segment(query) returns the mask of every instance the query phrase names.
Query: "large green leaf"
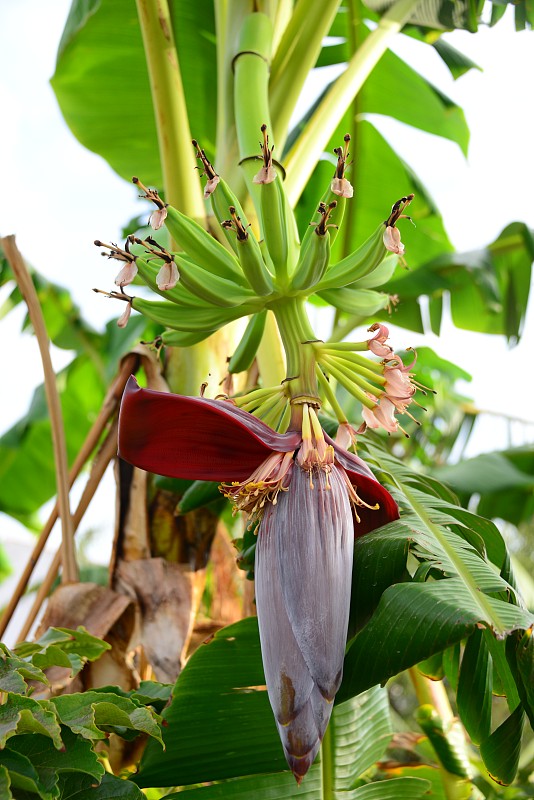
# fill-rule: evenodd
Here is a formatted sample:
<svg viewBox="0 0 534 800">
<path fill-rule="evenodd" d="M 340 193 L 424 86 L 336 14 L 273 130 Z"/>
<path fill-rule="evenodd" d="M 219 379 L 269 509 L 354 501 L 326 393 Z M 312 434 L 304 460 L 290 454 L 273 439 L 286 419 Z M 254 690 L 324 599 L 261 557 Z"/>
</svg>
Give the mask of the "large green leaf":
<svg viewBox="0 0 534 800">
<path fill-rule="evenodd" d="M 76 773 L 90 776 L 94 782 L 99 783 L 105 772 L 103 765 L 92 748 L 91 743 L 71 733 L 68 729 L 63 729 L 62 736 L 65 747 L 63 751 L 56 750 L 50 739 L 37 733 L 21 735 L 10 739 L 5 749 L 0 752 L 0 763 L 7 767 L 10 773 L 13 788 L 19 788 L 23 790 L 36 791 L 43 800 L 54 800 L 60 796 L 58 781 L 61 773 Z"/>
<path fill-rule="evenodd" d="M 479 513 L 491 518 L 498 518 L 506 520 L 516 525 L 531 518 L 534 511 L 534 499 L 532 490 L 534 486 L 534 450 L 530 446 L 484 454 L 465 460 L 453 465 L 449 465 L 433 470 L 435 475 L 454 489 L 465 505 L 475 494 L 480 497 L 477 509 Z"/>
<path fill-rule="evenodd" d="M 365 82 L 356 99 L 358 113 L 374 113 L 389 116 L 419 129 L 451 140 L 457 143 L 465 154 L 469 139 L 469 130 L 462 109 L 437 89 L 392 51 L 388 50 L 381 58 Z M 323 48 L 317 67 L 348 61 L 352 54 L 347 40 L 343 44 L 327 45 Z M 359 30 L 362 40 L 367 35 L 363 25 Z M 348 14 L 340 15 L 349 25 Z"/>
<path fill-rule="evenodd" d="M 133 782 L 119 778 L 110 773 L 106 773 L 100 784 L 96 787 L 94 779 L 87 776 L 68 774 L 60 777 L 61 800 L 145 800 L 145 796 Z"/>
<path fill-rule="evenodd" d="M 441 315 L 441 299 L 445 291 L 449 293 L 453 321 L 458 327 L 479 332 L 505 335 L 513 344 L 521 337 L 529 295 L 532 263 L 534 259 L 534 241 L 531 232 L 524 223 L 514 222 L 506 227 L 494 241 L 484 249 L 466 253 L 442 253 L 428 260 L 416 269 L 402 275 L 398 272 L 387 286 L 389 292 L 398 294 L 407 305 L 416 305 L 421 294 L 430 297 L 431 310 L 435 316 L 433 328 L 438 334 Z M 409 259 L 410 266 L 417 265 Z"/>
<path fill-rule="evenodd" d="M 53 708 L 48 701 L 38 702 L 22 695 L 9 693 L 0 707 L 0 748 L 4 747 L 8 739 L 16 734 L 37 733 L 49 737 L 57 749 L 61 749 L 63 745 L 59 724 Z"/>
<path fill-rule="evenodd" d="M 162 179 L 153 108 L 141 34 L 135 4 L 129 0 L 74 0 L 60 45 L 55 73 L 52 84 L 66 122 L 83 145 L 104 157 L 118 174 L 129 180 L 136 174 L 141 175 L 144 182 L 162 186 Z M 214 33 L 213 2 L 205 0 L 189 4 L 174 0 L 170 3 L 174 31 L 192 133 L 208 150 L 212 150 L 215 137 L 216 109 L 216 67 Z"/>
<path fill-rule="evenodd" d="M 197 650 L 179 677 L 170 707 L 162 714 L 167 724 L 162 731 L 167 753 L 164 757 L 159 748 L 147 747 L 136 779 L 140 786 L 160 786 L 187 785 L 207 780 L 218 780 L 264 772 L 283 771 L 287 767 L 266 692 L 256 619 L 248 619 L 220 631 L 209 643 Z"/>
<path fill-rule="evenodd" d="M 477 630 L 469 638 L 465 647 L 459 674 L 457 693 L 458 710 L 463 723 L 472 741 L 478 745 L 489 736 L 491 723 L 492 685 L 492 666 L 490 656 L 484 640 L 482 631 Z"/>
<path fill-rule="evenodd" d="M 482 12 L 485 4 L 479 0 L 426 0 L 417 4 L 410 19 L 410 23 L 433 32 L 443 30 L 464 29 L 475 33 L 482 22 Z M 534 12 L 528 0 L 521 0 L 515 5 L 515 21 L 517 31 L 534 26 Z M 394 0 L 365 0 L 365 4 L 368 8 L 381 13 L 385 12 L 394 4 Z M 506 7 L 507 1 L 495 0 L 492 9 L 492 25 L 502 17 L 502 9 Z"/>
<path fill-rule="evenodd" d="M 35 391 L 29 412 L 0 438 L 0 510 L 20 518 L 33 513 L 54 494 L 56 489 L 53 452 L 50 427 L 43 385 Z M 104 394 L 104 388 L 101 377 L 93 362 L 86 356 L 79 356 L 58 377 L 64 424 L 67 431 L 67 450 L 69 461 L 73 460 L 80 448 L 88 431 L 96 410 L 100 407 Z"/>
<path fill-rule="evenodd" d="M 212 787 L 187 791 L 202 791 L 201 797 L 245 797 L 253 785 L 258 796 L 284 798 L 293 796 L 295 785 L 293 776 L 288 772 L 265 689 L 256 618 L 250 618 L 225 629 L 195 653 L 179 677 L 171 704 L 163 714 L 167 724 L 164 729 L 165 755 L 148 745 L 135 780 L 142 786 L 165 785 L 186 785 L 208 780 L 227 780 Z M 341 790 L 349 787 L 383 755 L 390 738 L 389 706 L 385 689 L 375 688 L 336 707 L 327 736 L 328 746 L 322 757 L 327 764 L 331 783 Z M 303 796 L 320 799 L 320 766 L 315 764 L 303 783 Z M 181 723 L 187 714 L 187 726 Z M 254 773 L 270 773 L 263 776 Z"/>
<path fill-rule="evenodd" d="M 108 692 L 87 691 L 82 693 L 77 693 L 55 697 L 51 701 L 62 724 L 68 727 L 76 734 L 88 739 L 105 739 L 107 732 L 134 732 L 134 736 L 143 732 L 162 743 L 161 734 L 158 724 L 159 717 L 149 709 L 129 698 Z"/>
<path fill-rule="evenodd" d="M 363 87 L 358 100 L 361 112 L 387 115 L 427 132 L 446 138 L 458 143 L 463 153 L 467 154 L 469 131 L 463 110 L 426 80 L 391 51 L 387 51 L 373 71 Z"/>
</svg>

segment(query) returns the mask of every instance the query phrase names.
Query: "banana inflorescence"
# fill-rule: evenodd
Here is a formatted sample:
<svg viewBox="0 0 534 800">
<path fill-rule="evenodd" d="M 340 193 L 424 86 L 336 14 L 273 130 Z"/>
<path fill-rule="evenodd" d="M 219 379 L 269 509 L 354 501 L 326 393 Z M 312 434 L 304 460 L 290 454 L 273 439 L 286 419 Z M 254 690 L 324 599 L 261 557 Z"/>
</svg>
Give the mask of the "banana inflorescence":
<svg viewBox="0 0 534 800">
<path fill-rule="evenodd" d="M 166 249 L 150 236 L 142 239 L 129 235 L 124 248 L 95 242 L 111 251 L 103 254 L 123 262 L 116 282 L 121 288 L 139 279 L 165 300 L 153 301 L 138 297 L 130 298 L 131 307 L 168 329 L 160 339 L 163 344 L 185 346 L 200 341 L 230 321 L 252 315 L 242 340 L 230 362 L 231 372 L 248 369 L 260 344 L 267 308 L 276 311 L 289 298 L 306 298 L 314 294 L 351 317 L 363 320 L 389 305 L 389 295 L 373 290 L 392 278 L 403 250 L 395 224 L 413 196 L 405 197 L 395 203 L 389 216 L 357 250 L 336 263 L 330 263 L 331 247 L 342 223 L 345 204 L 352 198 L 353 190 L 345 175 L 350 137 L 345 136 L 344 145 L 334 150 L 338 160 L 333 179 L 323 194 L 311 221 L 300 242 L 295 218 L 284 189 L 282 168 L 273 158 L 273 145 L 269 143 L 267 125 L 262 125 L 261 168 L 253 178 L 258 230 L 249 222 L 238 197 L 218 174 L 197 142 L 193 142 L 206 179 L 205 196 L 209 198 L 219 232 L 216 238 L 198 223 L 164 201 L 155 190 L 146 188 L 136 177 L 133 181 L 156 206 L 149 222 L 156 230 L 165 225 L 171 240 L 171 249 Z"/>
</svg>

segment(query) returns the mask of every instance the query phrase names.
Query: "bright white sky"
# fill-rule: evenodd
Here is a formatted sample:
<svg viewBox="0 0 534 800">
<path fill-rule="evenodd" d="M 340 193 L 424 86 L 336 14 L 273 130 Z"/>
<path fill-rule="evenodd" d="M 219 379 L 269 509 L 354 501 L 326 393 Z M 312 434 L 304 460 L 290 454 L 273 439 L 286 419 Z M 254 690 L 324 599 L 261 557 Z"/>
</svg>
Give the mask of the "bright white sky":
<svg viewBox="0 0 534 800">
<path fill-rule="evenodd" d="M 67 286 L 95 327 L 118 313 L 113 304 L 92 293 L 92 286 L 111 286 L 109 266 L 91 242 L 96 238 L 118 241 L 121 225 L 143 209 L 132 186 L 117 178 L 104 161 L 80 146 L 63 122 L 48 81 L 54 70 L 56 50 L 71 0 L 19 0 L 9 3 L 4 0 L 0 7 L 0 105 L 3 119 L 0 131 L 0 233 L 16 233 L 19 247 L 27 259 L 51 280 Z M 466 161 L 456 145 L 385 120 L 379 122 L 382 132 L 395 135 L 396 148 L 428 186 L 442 211 L 452 240 L 459 249 L 473 249 L 489 243 L 509 221 L 522 220 L 534 228 L 532 135 L 534 116 L 531 91 L 534 72 L 534 33 L 514 33 L 512 20 L 503 21 L 493 30 L 485 29 L 474 35 L 458 32 L 448 38 L 484 69 L 483 73 L 474 70 L 455 83 L 437 55 L 427 47 L 399 38 L 395 50 L 465 109 L 471 132 L 470 158 Z M 527 370 L 534 348 L 534 310 L 532 302 L 522 344 L 510 352 L 502 339 L 455 331 L 449 325 L 440 341 L 431 336 L 424 340 L 442 355 L 456 361 L 475 377 L 468 391 L 479 406 L 534 421 L 531 368 Z M 23 314 L 21 308 L 0 323 L 4 376 L 11 388 L 2 392 L 0 432 L 8 428 L 27 408 L 35 385 L 42 380 L 35 340 L 19 334 Z M 533 439 L 534 427 L 514 424 L 509 432 L 491 416 L 480 422 L 470 453 Z M 113 514 L 111 507 L 93 513 L 92 524 L 108 526 Z M 398 330 L 393 343 L 398 346 L 423 343 L 419 338 Z M 54 358 L 57 369 L 69 361 L 69 354 L 55 350 Z"/>
</svg>

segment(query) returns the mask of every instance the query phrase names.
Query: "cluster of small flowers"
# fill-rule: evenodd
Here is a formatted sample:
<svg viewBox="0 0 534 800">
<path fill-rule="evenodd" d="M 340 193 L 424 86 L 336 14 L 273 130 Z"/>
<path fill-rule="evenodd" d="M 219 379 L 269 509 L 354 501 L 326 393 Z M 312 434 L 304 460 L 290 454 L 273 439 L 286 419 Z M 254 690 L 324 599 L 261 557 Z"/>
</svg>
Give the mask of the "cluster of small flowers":
<svg viewBox="0 0 534 800">
<path fill-rule="evenodd" d="M 384 324 L 376 323 L 367 330 L 377 333 L 368 342 L 368 348 L 373 354 L 382 358 L 384 362 L 384 375 L 385 379 L 384 392 L 378 397 L 368 392 L 368 396 L 378 404 L 373 409 L 363 408 L 363 418 L 366 426 L 370 428 L 383 428 L 389 433 L 394 433 L 400 428 L 399 423 L 395 416 L 395 412 L 406 413 L 408 407 L 412 401 L 416 388 L 411 379 L 411 372 L 416 360 L 416 354 L 411 364 L 405 366 L 400 356 L 394 353 L 392 347 L 385 343 L 389 337 L 389 330 Z"/>
</svg>

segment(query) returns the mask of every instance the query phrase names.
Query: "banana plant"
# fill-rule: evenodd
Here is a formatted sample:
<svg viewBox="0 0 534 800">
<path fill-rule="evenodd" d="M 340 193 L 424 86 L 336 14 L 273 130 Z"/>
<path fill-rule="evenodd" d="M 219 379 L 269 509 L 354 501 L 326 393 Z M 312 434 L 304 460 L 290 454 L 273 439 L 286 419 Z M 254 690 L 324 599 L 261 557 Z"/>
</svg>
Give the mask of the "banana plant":
<svg viewBox="0 0 534 800">
<path fill-rule="evenodd" d="M 427 274 L 440 276 L 431 290 L 450 288 L 451 247 L 438 212 L 426 191 L 361 113 L 376 110 L 456 141 L 465 152 L 468 133 L 462 113 L 387 49 L 400 30 L 432 43 L 452 70 L 472 66 L 438 40 L 441 31 L 457 27 L 476 30 L 482 8 L 473 2 L 428 8 L 416 0 L 399 0 L 384 7 L 336 2 L 202 2 L 194 7 L 152 0 L 74 2 L 62 39 L 53 84 L 67 122 L 83 143 L 100 153 L 153 204 L 148 230 L 130 232 L 123 245 L 94 241 L 106 256 L 121 263 L 111 296 L 124 305 L 118 328 L 152 325 L 154 348 L 165 347 L 170 394 L 128 383 L 122 404 L 119 441 L 120 456 L 142 470 L 183 480 L 222 482 L 222 494 L 248 515 L 252 542 L 242 560 L 255 552 L 257 622 L 245 621 L 218 634 L 210 646 L 198 650 L 179 677 L 168 713 L 167 756 L 147 749 L 136 781 L 143 787 L 182 786 L 215 780 L 216 786 L 187 789 L 211 796 L 294 796 L 293 777 L 285 773 L 282 753 L 307 797 L 422 797 L 432 786 L 426 779 L 373 769 L 389 737 L 384 691 L 376 685 L 422 662 L 432 678 L 441 668 L 456 692 L 459 714 L 472 742 L 480 748 L 480 772 L 508 784 L 515 778 L 524 715 L 532 721 L 530 630 L 534 621 L 522 604 L 498 529 L 460 508 L 448 489 L 398 463 L 371 431 L 403 434 L 399 414 L 411 419 L 416 393 L 428 391 L 414 377 L 415 358 L 394 353 L 382 314 L 398 302 L 396 321 L 414 330 L 423 327 L 417 299 Z M 495 257 L 489 276 L 481 269 L 454 284 L 466 306 L 475 290 L 504 310 L 502 328 L 510 338 L 519 337 L 527 296 L 513 287 L 530 283 L 529 233 L 515 227 L 505 242 L 521 260 L 517 270 Z M 477 797 L 463 742 L 458 746 L 443 695 L 439 703 L 422 705 L 419 719 L 441 779 L 437 797 Z M 209 354 L 227 324 L 248 319 L 242 338 L 228 353 L 229 376 L 217 398 L 197 397 L 203 369 L 180 370 Z M 294 105 L 313 66 L 346 61 L 346 70 L 291 129 Z M 319 340 L 309 321 L 307 303 L 334 306 L 337 320 L 331 336 Z M 510 715 L 492 731 L 491 696 L 495 685 L 505 697 Z M 400 107 L 393 102 L 395 80 L 418 101 Z M 532 23 L 527 4 L 515 6 L 518 27 Z M 370 335 L 356 341 L 341 341 L 364 322 Z M 433 325 L 439 324 L 441 294 L 432 295 Z M 249 370 L 253 384 L 234 389 L 236 377 Z M 405 257 L 416 270 L 413 290 L 403 269 Z M 141 282 L 160 297 L 132 293 Z M 409 210 L 418 226 L 415 234 L 404 220 Z M 324 44 L 326 35 L 341 37 L 341 45 Z M 216 707 L 219 727 L 207 738 Z M 492 24 L 499 20 L 501 6 L 493 6 Z M 190 708 L 202 696 L 195 717 Z"/>
</svg>

